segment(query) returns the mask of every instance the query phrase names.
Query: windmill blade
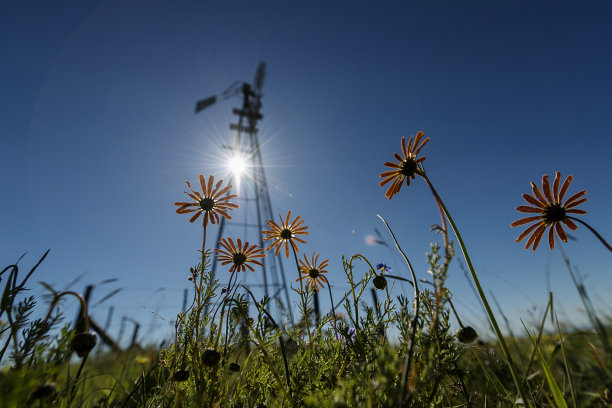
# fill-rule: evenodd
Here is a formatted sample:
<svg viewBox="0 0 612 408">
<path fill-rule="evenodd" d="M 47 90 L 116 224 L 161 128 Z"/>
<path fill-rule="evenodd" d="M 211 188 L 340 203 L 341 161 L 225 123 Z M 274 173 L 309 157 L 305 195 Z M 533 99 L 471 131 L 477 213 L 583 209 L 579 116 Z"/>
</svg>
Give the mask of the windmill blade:
<svg viewBox="0 0 612 408">
<path fill-rule="evenodd" d="M 226 99 L 230 97 L 234 96 L 240 93 L 243 83 L 243 81 L 238 80 L 234 82 L 229 86 L 229 87 L 220 94 L 220 98 L 222 99 Z"/>
<path fill-rule="evenodd" d="M 260 93 L 263 87 L 266 68 L 266 64 L 262 61 L 258 66 L 254 80 L 254 85 L 255 91 L 256 93 Z"/>
<path fill-rule="evenodd" d="M 217 97 L 216 95 L 201 100 L 196 103 L 195 113 L 198 113 L 203 110 L 209 106 L 213 105 L 216 101 Z"/>
<path fill-rule="evenodd" d="M 100 304 L 112 297 L 118 293 L 123 289 L 119 288 L 113 291 L 105 296 L 95 304 L 92 307 Z"/>
<path fill-rule="evenodd" d="M 215 95 L 201 100 L 196 103 L 195 113 L 196 114 L 217 102 L 217 100 L 222 100 L 227 99 L 236 95 L 240 93 L 243 83 L 240 81 L 236 81 L 233 83 L 219 95 Z"/>
</svg>

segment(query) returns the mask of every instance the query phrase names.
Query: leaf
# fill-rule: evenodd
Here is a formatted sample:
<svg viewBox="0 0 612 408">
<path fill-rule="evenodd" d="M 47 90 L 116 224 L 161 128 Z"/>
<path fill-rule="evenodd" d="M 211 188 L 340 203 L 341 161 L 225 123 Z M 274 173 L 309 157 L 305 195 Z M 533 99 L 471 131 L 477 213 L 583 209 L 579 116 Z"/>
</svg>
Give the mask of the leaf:
<svg viewBox="0 0 612 408">
<path fill-rule="evenodd" d="M 540 349 L 538 344 L 535 342 L 524 323 L 523 324 L 524 328 L 533 344 L 537 353 L 546 377 L 547 381 L 552 393 L 556 406 L 562 408 L 568 408 L 567 404 L 563 397 L 563 394 L 557 382 L 551 372 L 550 367 L 547 362 Z"/>
</svg>

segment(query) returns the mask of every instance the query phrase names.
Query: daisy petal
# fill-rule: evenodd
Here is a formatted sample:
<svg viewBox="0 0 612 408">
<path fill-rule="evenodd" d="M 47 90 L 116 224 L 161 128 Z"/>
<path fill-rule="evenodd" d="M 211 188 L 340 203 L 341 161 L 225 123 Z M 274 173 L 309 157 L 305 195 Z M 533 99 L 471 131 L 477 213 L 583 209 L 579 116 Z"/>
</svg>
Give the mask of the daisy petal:
<svg viewBox="0 0 612 408">
<path fill-rule="evenodd" d="M 563 242 L 567 242 L 567 235 L 561 223 L 556 223 L 555 225 L 555 229 L 559 237 Z"/>
</svg>

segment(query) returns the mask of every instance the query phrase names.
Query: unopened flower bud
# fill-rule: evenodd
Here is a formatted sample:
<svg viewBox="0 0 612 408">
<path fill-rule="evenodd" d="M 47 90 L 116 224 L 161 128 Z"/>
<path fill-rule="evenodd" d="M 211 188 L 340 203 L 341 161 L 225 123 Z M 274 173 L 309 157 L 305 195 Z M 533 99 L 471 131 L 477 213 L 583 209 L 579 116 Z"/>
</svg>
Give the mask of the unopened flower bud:
<svg viewBox="0 0 612 408">
<path fill-rule="evenodd" d="M 173 380 L 177 382 L 182 382 L 186 381 L 189 377 L 189 371 L 184 369 L 180 369 L 182 370 L 177 370 L 173 375 Z"/>
<path fill-rule="evenodd" d="M 470 343 L 474 341 L 477 337 L 478 336 L 476 332 L 472 327 L 468 326 L 464 327 L 462 327 L 456 331 L 456 336 L 459 342 L 464 343 Z"/>
<path fill-rule="evenodd" d="M 377 276 L 373 279 L 373 283 L 376 289 L 382 290 L 386 288 L 387 284 L 386 278 L 384 276 L 380 275 L 378 276 Z"/>
<path fill-rule="evenodd" d="M 77 332 L 74 336 L 70 344 L 72 350 L 76 352 L 78 356 L 82 358 L 88 354 L 95 346 L 97 342 L 97 335 L 93 332 Z"/>
<path fill-rule="evenodd" d="M 48 398 L 52 396 L 56 393 L 56 385 L 54 382 L 50 382 L 42 385 L 37 386 L 32 393 L 31 396 L 32 399 L 44 399 Z"/>
<path fill-rule="evenodd" d="M 201 358 L 204 365 L 211 367 L 215 366 L 219 363 L 221 356 L 219 352 L 217 350 L 213 349 L 206 349 L 203 353 Z"/>
</svg>

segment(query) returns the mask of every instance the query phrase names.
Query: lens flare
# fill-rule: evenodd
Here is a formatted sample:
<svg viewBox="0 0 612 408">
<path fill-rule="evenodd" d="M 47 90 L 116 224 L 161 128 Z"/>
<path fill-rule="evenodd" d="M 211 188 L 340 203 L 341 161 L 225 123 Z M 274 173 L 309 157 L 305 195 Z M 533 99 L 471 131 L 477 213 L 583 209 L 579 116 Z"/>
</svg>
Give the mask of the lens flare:
<svg viewBox="0 0 612 408">
<path fill-rule="evenodd" d="M 237 156 L 232 157 L 229 162 L 229 167 L 233 174 L 238 177 L 246 171 L 247 164 L 245 159 L 239 155 L 235 155 Z"/>
</svg>

